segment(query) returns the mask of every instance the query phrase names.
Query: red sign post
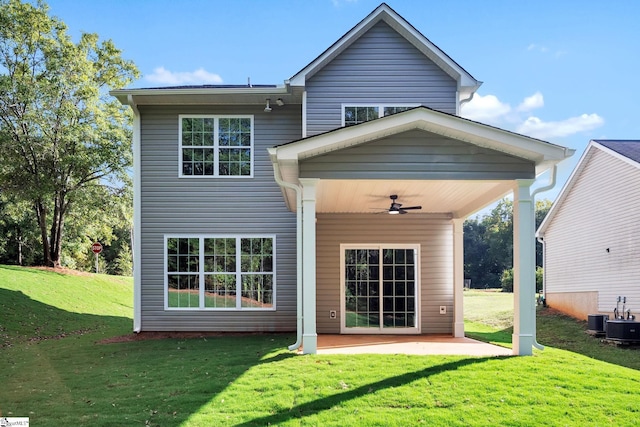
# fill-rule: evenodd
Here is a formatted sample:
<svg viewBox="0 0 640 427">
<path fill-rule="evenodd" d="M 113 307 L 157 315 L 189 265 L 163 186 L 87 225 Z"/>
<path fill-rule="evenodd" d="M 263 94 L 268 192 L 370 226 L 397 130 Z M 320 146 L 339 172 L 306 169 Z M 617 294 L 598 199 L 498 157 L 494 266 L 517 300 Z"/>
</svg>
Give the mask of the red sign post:
<svg viewBox="0 0 640 427">
<path fill-rule="evenodd" d="M 98 262 L 98 257 L 99 253 L 101 253 L 103 249 L 103 247 L 100 242 L 96 242 L 92 244 L 92 251 L 95 255 L 95 271 L 97 274 L 99 269 Z"/>
</svg>

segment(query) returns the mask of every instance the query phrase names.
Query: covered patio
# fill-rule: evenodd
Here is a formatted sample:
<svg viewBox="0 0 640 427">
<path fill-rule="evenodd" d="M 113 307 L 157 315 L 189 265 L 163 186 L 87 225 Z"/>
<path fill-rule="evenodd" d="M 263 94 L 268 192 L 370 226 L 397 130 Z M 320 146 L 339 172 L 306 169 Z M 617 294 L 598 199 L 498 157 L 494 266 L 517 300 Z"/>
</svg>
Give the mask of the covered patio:
<svg viewBox="0 0 640 427">
<path fill-rule="evenodd" d="M 483 357 L 502 356 L 513 356 L 511 349 L 463 337 L 458 338 L 440 334 L 426 335 L 346 335 L 318 334 L 317 354 L 398 354 L 421 355 L 458 355 Z"/>
<path fill-rule="evenodd" d="M 298 340 L 291 348 L 302 347 L 304 353 L 367 350 L 395 352 L 401 347 L 408 351 L 462 351 L 475 343 L 465 340 L 463 302 L 464 272 L 463 223 L 468 216 L 511 193 L 514 200 L 514 319 L 513 348 L 508 354 L 531 355 L 535 344 L 535 193 L 536 176 L 551 170 L 552 186 L 556 164 L 573 154 L 573 150 L 424 107 L 418 107 L 394 115 L 294 141 L 269 150 L 276 181 L 281 186 L 287 207 L 297 213 L 298 249 Z M 359 256 L 359 250 L 369 251 L 369 257 L 377 262 L 386 251 L 401 251 L 404 256 L 416 257 L 411 266 L 415 275 L 410 284 L 415 293 L 403 295 L 405 305 L 398 314 L 396 290 L 387 295 L 379 276 L 380 288 L 367 294 L 369 307 L 361 312 L 348 302 L 354 293 L 347 283 L 345 257 Z M 398 195 L 404 206 L 421 206 L 405 215 L 392 215 L 394 204 L 387 210 L 390 195 Z M 363 345 L 333 345 L 349 334 L 373 334 L 362 339 Z M 384 312 L 385 296 L 396 298 L 393 313 Z M 367 327 L 353 327 L 357 324 L 363 317 Z M 389 341 L 389 336 L 404 335 L 408 337 Z M 372 294 L 381 300 L 371 302 Z M 405 325 L 398 330 L 398 320 Z M 399 268 L 395 260 L 390 267 Z"/>
</svg>

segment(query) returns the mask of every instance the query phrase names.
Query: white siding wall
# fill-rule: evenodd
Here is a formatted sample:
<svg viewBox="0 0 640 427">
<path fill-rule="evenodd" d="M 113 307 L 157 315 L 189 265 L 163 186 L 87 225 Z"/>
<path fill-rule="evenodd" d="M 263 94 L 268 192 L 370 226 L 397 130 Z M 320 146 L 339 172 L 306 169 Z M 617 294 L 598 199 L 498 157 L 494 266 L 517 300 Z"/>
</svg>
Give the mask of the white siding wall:
<svg viewBox="0 0 640 427">
<path fill-rule="evenodd" d="M 545 258 L 546 291 L 550 293 L 568 292 L 572 293 L 598 291 L 598 311 L 611 314 L 618 296 L 627 296 L 627 308 L 640 315 L 640 170 L 598 149 L 594 149 L 592 157 L 586 161 L 585 167 L 545 233 Z"/>
<path fill-rule="evenodd" d="M 422 333 L 452 333 L 453 311 L 453 226 L 450 219 L 419 214 L 410 214 L 393 216 L 384 214 L 318 214 L 317 219 L 317 332 L 322 333 L 340 333 L 340 261 L 341 257 L 340 244 L 383 243 L 408 243 L 421 245 L 421 321 Z M 439 314 L 439 306 L 447 306 L 447 315 Z M 330 310 L 337 310 L 337 319 L 330 319 L 329 314 Z"/>
</svg>

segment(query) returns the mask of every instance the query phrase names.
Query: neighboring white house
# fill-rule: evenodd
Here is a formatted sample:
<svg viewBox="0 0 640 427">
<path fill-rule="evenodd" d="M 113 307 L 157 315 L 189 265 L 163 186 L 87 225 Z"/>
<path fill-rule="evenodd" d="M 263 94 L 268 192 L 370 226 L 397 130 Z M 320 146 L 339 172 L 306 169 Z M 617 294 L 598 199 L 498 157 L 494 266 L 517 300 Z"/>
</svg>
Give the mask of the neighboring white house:
<svg viewBox="0 0 640 427">
<path fill-rule="evenodd" d="M 537 232 L 537 236 L 544 241 L 544 285 L 546 301 L 548 305 L 572 316 L 586 320 L 589 314 L 612 314 L 619 296 L 627 299 L 626 307 L 640 315 L 640 140 L 592 140 Z"/>
</svg>

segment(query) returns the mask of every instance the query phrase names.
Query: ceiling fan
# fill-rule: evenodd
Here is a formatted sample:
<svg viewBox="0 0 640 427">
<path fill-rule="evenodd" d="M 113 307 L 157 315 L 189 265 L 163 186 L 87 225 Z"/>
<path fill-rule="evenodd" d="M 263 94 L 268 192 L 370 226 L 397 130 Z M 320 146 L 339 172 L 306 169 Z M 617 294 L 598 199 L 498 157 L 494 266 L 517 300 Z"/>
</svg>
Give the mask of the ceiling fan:
<svg viewBox="0 0 640 427">
<path fill-rule="evenodd" d="M 396 201 L 399 197 L 396 195 L 390 195 L 391 203 L 389 210 L 388 208 L 388 213 L 393 215 L 398 214 L 406 214 L 408 210 L 418 210 L 422 209 L 422 206 L 417 206 L 405 207 L 403 208 L 401 203 L 397 203 Z"/>
</svg>

